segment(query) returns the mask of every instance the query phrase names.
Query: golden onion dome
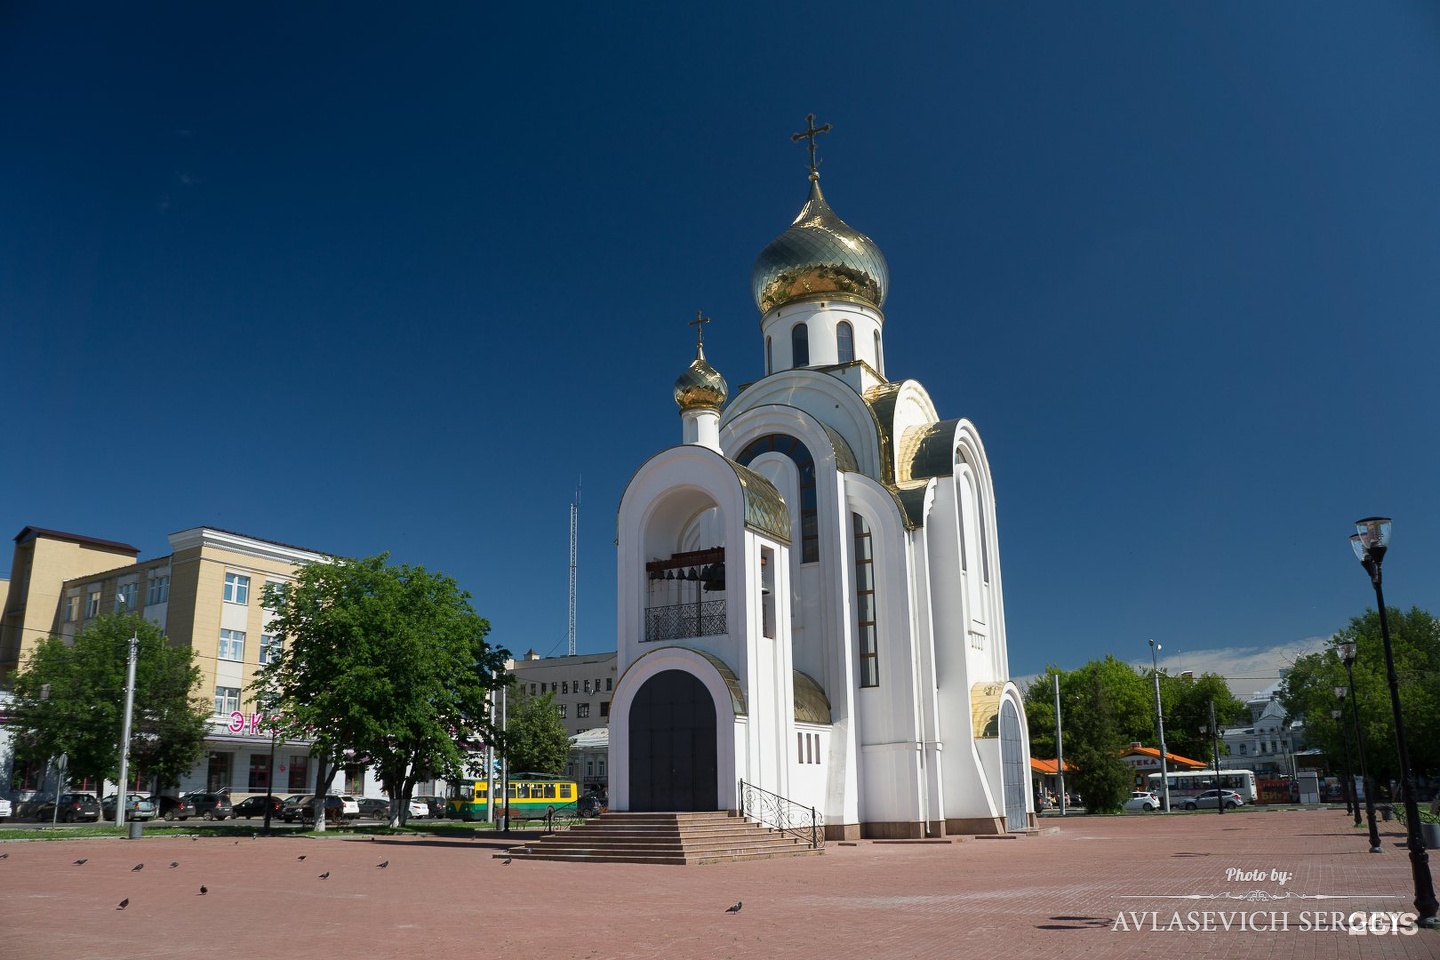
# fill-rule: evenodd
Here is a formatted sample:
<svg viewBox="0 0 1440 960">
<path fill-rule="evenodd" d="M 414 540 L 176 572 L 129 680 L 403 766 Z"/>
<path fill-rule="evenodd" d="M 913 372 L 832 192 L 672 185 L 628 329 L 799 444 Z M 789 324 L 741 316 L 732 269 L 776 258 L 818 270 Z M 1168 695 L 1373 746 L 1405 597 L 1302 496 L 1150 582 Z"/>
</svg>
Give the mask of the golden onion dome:
<svg viewBox="0 0 1440 960">
<path fill-rule="evenodd" d="M 682 412 L 701 409 L 721 410 L 728 396 L 728 386 L 725 380 L 705 359 L 702 346 L 697 343 L 697 357 L 674 383 L 674 399 Z"/>
<path fill-rule="evenodd" d="M 888 266 L 882 252 L 870 238 L 850 227 L 835 214 L 819 190 L 818 175 L 812 173 L 809 197 L 789 229 L 770 242 L 758 256 L 752 271 L 752 293 L 762 315 L 783 304 L 808 299 L 847 300 L 881 308 L 888 291 Z"/>
</svg>

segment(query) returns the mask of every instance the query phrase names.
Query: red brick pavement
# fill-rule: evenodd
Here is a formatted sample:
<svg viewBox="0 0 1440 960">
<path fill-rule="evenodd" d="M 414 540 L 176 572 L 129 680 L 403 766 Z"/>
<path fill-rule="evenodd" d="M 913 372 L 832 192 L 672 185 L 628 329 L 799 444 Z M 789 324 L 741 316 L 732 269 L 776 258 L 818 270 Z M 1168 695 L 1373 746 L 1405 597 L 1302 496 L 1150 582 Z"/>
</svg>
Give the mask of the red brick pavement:
<svg viewBox="0 0 1440 960">
<path fill-rule="evenodd" d="M 1102 957 L 1303 960 L 1354 957 L 1440 958 L 1440 930 L 1383 936 L 1312 930 L 1317 914 L 1412 910 L 1410 866 L 1398 832 L 1385 832 L 1386 853 L 1374 856 L 1342 811 L 1254 810 L 1228 815 L 1140 815 L 1043 821 L 1060 832 L 1016 839 L 958 839 L 954 843 L 830 845 L 822 857 L 685 867 L 497 861 L 490 840 L 405 839 L 164 837 L 0 843 L 0 957 L 28 960 L 221 956 L 372 958 L 705 958 Z M 1206 933 L 1165 930 L 1173 913 L 1208 910 L 1217 928 L 1224 914 L 1247 929 Z M 1140 929 L 1115 929 L 1121 911 L 1145 915 Z M 1259 871 L 1264 880 L 1241 879 L 1230 870 Z M 738 915 L 724 912 L 737 899 L 745 904 Z"/>
</svg>

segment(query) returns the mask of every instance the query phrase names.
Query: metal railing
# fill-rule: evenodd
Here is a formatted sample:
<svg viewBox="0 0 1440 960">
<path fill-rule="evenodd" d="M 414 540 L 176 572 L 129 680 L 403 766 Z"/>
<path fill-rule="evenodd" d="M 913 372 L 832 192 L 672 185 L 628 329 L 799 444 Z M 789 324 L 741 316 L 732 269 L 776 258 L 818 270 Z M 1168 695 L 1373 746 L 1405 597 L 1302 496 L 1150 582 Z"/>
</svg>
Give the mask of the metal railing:
<svg viewBox="0 0 1440 960">
<path fill-rule="evenodd" d="M 672 605 L 647 607 L 645 613 L 645 641 L 671 640 L 692 637 L 720 635 L 726 633 L 726 601 L 722 599 L 686 602 Z"/>
<path fill-rule="evenodd" d="M 814 849 L 825 846 L 824 816 L 813 807 L 805 806 L 741 780 L 739 784 L 739 815 L 796 837 Z"/>
</svg>

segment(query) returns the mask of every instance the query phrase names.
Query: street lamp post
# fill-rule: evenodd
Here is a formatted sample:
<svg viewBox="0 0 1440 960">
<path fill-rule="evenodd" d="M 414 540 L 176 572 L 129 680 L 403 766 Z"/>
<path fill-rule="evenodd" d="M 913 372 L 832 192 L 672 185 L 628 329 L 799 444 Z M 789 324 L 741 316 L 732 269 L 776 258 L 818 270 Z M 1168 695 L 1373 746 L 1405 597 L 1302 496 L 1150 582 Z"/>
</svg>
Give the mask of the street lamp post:
<svg viewBox="0 0 1440 960">
<path fill-rule="evenodd" d="M 1149 643 L 1152 650 L 1152 673 L 1154 680 L 1155 699 L 1159 747 L 1161 780 L 1163 793 L 1162 804 L 1163 811 L 1170 812 L 1171 808 L 1171 799 L 1168 778 L 1167 753 L 1164 734 L 1163 719 L 1158 671 L 1157 653 L 1162 647 L 1150 638 Z"/>
<path fill-rule="evenodd" d="M 1375 814 L 1373 786 L 1369 780 L 1364 748 L 1363 734 L 1358 715 L 1358 703 L 1354 694 L 1353 667 L 1356 655 L 1356 647 L 1353 642 L 1347 641 L 1340 644 L 1340 655 L 1346 669 L 1348 680 L 1348 692 L 1351 705 L 1351 713 L 1357 744 L 1357 753 L 1361 776 L 1361 783 L 1365 792 L 1365 806 L 1371 845 L 1370 853 L 1384 852 L 1379 837 Z"/>
<path fill-rule="evenodd" d="M 1210 702 L 1210 722 L 1208 730 L 1211 734 L 1212 744 L 1213 767 L 1216 774 L 1215 780 L 1217 791 L 1217 814 L 1223 815 L 1225 807 L 1218 749 L 1219 731 L 1216 721 L 1214 702 L 1212 698 Z M 1200 731 L 1202 735 L 1207 734 L 1207 725 L 1202 725 Z"/>
<path fill-rule="evenodd" d="M 1440 928 L 1440 921 L 1437 917 L 1437 900 L 1428 864 L 1428 858 L 1420 831 L 1419 812 L 1410 764 L 1395 666 L 1382 587 L 1382 563 L 1388 548 L 1392 524 L 1389 517 L 1369 517 L 1356 522 L 1357 533 L 1350 537 L 1355 554 L 1370 577 L 1376 595 L 1394 724 L 1403 798 L 1406 811 L 1407 842 L 1415 895 L 1414 903 L 1422 926 Z"/>
<path fill-rule="evenodd" d="M 1332 717 L 1336 722 L 1341 736 L 1343 749 L 1345 778 L 1343 794 L 1346 802 L 1347 814 L 1353 814 L 1355 827 L 1361 826 L 1361 814 L 1359 802 L 1355 787 L 1349 748 L 1349 737 L 1344 718 L 1343 706 L 1346 690 L 1344 686 L 1336 686 L 1333 693 L 1343 708 L 1332 711 Z"/>
<path fill-rule="evenodd" d="M 125 821 L 125 808 L 128 797 L 128 773 L 138 646 L 138 625 L 133 631 L 128 648 L 128 661 L 121 743 L 119 777 L 120 782 L 117 790 L 115 822 L 117 827 L 123 826 Z M 127 609 L 126 596 L 123 591 L 117 595 L 121 609 Z"/>
</svg>

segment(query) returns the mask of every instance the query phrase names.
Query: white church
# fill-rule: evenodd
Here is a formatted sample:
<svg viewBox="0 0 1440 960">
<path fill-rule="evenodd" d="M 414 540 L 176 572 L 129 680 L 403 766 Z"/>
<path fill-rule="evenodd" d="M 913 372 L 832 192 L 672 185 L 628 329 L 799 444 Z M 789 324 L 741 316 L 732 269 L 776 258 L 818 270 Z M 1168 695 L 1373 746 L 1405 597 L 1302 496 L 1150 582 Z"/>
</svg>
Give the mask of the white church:
<svg viewBox="0 0 1440 960">
<path fill-rule="evenodd" d="M 979 433 L 967 419 L 941 419 L 922 384 L 887 378 L 884 342 L 888 265 L 876 243 L 838 218 L 821 193 L 815 160 L 813 116 L 808 126 L 810 195 L 791 226 L 761 250 L 751 274 L 764 357 L 764 376 L 730 397 L 726 380 L 707 362 L 697 337 L 696 359 L 674 384 L 683 441 L 644 462 L 626 488 L 618 513 L 618 676 L 610 720 L 610 809 L 625 811 L 735 810 L 757 788 L 817 811 L 828 839 L 911 838 L 1003 832 L 1033 825 L 1026 718 L 1020 689 L 1010 680 L 992 476 Z"/>
</svg>

